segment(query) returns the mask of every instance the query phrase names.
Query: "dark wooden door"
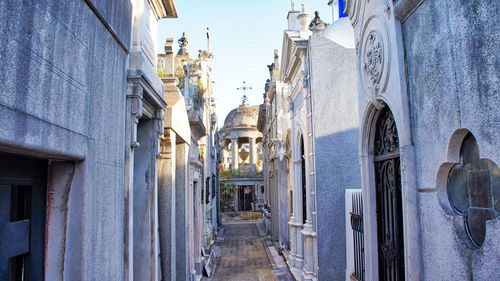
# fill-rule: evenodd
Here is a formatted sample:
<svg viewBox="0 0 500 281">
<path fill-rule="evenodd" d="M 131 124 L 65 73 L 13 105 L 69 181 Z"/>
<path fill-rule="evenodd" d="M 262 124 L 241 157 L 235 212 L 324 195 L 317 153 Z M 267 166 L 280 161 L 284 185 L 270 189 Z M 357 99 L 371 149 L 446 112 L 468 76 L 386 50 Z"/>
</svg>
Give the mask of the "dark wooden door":
<svg viewBox="0 0 500 281">
<path fill-rule="evenodd" d="M 0 154 L 0 280 L 43 280 L 45 220 L 46 185 L 45 183 L 47 162 L 42 160 L 18 157 L 8 154 Z"/>
<path fill-rule="evenodd" d="M 402 206 L 401 177 L 400 172 L 399 140 L 395 121 L 391 112 L 386 105 L 379 116 L 376 127 L 375 142 L 375 162 L 376 192 L 377 225 L 379 276 L 379 280 L 404 280 L 405 276 Z"/>
</svg>

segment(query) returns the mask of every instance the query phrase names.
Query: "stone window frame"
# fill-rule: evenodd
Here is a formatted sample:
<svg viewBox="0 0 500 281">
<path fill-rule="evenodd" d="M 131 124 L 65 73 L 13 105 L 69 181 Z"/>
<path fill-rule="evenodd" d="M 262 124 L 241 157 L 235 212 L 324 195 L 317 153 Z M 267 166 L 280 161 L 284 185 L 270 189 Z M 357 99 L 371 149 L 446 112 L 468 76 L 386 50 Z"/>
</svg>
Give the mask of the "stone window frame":
<svg viewBox="0 0 500 281">
<path fill-rule="evenodd" d="M 477 154 L 478 160 L 494 166 L 498 169 L 498 164 L 486 158 L 482 158 L 480 153 L 481 151 L 480 144 L 474 134 L 470 131 L 466 129 L 458 129 L 451 135 L 448 147 L 447 161 L 441 164 L 438 170 L 437 179 L 438 198 L 441 207 L 447 215 L 456 217 L 459 216 L 461 221 L 455 228 L 458 237 L 468 248 L 473 250 L 481 248 L 482 245 L 487 234 L 486 224 L 488 220 L 484 220 L 484 236 L 480 241 L 476 241 L 472 235 L 471 230 L 471 226 L 469 225 L 468 210 L 459 210 L 451 201 L 449 191 L 449 178 L 454 169 L 460 167 L 464 168 L 466 164 L 463 158 L 463 146 L 466 140 L 471 137 L 474 141 L 477 149 Z M 492 219 L 498 218 L 499 212 L 495 210 L 495 202 L 491 207 L 485 209 L 492 209 L 494 213 L 494 217 Z M 492 186 L 492 196 L 494 196 Z"/>
</svg>

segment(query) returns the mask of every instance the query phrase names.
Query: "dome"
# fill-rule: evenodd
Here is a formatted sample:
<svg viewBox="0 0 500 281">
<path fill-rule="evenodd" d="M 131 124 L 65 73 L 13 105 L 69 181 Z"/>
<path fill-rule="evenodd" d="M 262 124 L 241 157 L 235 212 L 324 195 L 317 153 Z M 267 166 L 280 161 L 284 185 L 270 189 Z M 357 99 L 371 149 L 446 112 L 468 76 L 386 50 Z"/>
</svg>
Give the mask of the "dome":
<svg viewBox="0 0 500 281">
<path fill-rule="evenodd" d="M 226 117 L 224 124 L 224 128 L 248 127 L 257 127 L 258 117 L 258 110 L 247 105 L 242 105 L 237 108 L 233 109 Z"/>
<path fill-rule="evenodd" d="M 354 31 L 350 21 L 348 18 L 341 18 L 335 21 L 322 32 L 322 37 L 326 38 L 346 48 L 355 48 L 354 35 Z"/>
</svg>

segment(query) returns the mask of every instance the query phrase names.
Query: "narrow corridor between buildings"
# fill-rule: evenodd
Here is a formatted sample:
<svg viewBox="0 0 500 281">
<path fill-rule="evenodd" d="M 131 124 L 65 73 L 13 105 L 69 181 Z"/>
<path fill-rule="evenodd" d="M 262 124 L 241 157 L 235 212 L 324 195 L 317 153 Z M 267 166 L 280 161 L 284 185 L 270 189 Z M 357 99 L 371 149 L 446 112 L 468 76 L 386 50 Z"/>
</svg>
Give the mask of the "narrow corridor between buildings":
<svg viewBox="0 0 500 281">
<path fill-rule="evenodd" d="M 223 224 L 224 231 L 220 259 L 217 264 L 214 275 L 210 278 L 201 279 L 207 281 L 266 281 L 277 280 L 281 281 L 294 280 L 281 256 L 279 256 L 269 240 L 264 235 L 262 230 L 260 221 L 228 221 Z"/>
</svg>

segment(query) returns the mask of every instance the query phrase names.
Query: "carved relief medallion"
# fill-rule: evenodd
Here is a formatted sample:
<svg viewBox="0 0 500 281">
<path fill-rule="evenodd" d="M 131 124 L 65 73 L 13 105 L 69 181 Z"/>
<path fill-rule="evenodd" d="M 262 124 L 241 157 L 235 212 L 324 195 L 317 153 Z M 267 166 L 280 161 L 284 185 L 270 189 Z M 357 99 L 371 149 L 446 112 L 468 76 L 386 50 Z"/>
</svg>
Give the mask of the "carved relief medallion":
<svg viewBox="0 0 500 281">
<path fill-rule="evenodd" d="M 380 79 L 383 66 L 384 55 L 383 44 L 380 36 L 377 31 L 371 31 L 368 37 L 367 43 L 365 47 L 365 53 L 363 59 L 363 68 L 365 72 L 371 87 L 378 87 Z"/>
<path fill-rule="evenodd" d="M 378 95 L 384 92 L 387 86 L 390 62 L 390 55 L 388 43 L 388 38 L 385 21 L 377 16 L 373 16 L 368 19 L 364 27 L 361 38 L 359 60 L 360 65 L 359 66 L 360 76 L 365 87 L 365 93 L 369 95 L 372 100 L 375 101 Z"/>
</svg>

